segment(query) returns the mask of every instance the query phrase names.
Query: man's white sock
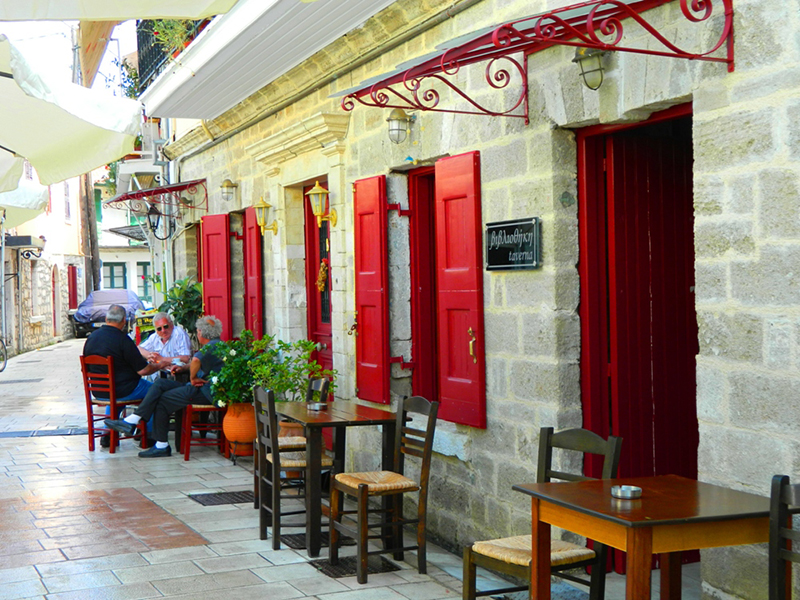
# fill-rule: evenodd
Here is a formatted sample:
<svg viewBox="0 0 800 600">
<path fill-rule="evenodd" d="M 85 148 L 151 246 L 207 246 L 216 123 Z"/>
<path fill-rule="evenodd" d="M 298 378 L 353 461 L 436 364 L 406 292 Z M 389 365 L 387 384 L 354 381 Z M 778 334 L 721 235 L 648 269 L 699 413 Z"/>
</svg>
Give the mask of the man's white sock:
<svg viewBox="0 0 800 600">
<path fill-rule="evenodd" d="M 168 447 L 169 446 L 168 442 L 164 442 L 156 441 L 155 446 L 158 449 L 163 449 Z"/>
<path fill-rule="evenodd" d="M 131 415 L 126 416 L 123 420 L 127 423 L 134 425 L 138 425 L 141 419 L 141 417 L 135 414 L 131 414 Z"/>
</svg>

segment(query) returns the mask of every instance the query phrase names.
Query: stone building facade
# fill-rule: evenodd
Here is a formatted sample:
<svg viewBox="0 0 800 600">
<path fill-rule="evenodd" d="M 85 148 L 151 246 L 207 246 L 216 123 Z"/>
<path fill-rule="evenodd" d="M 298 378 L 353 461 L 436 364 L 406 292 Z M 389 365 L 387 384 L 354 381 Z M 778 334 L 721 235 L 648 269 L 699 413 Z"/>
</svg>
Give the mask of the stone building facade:
<svg viewBox="0 0 800 600">
<path fill-rule="evenodd" d="M 594 224 L 580 221 L 579 131 L 591 126 L 640 123 L 668 108 L 685 107 L 691 126 L 695 300 L 698 329 L 696 361 L 697 473 L 701 480 L 766 495 L 772 473 L 798 473 L 797 385 L 800 356 L 800 222 L 797 203 L 800 149 L 800 82 L 795 57 L 800 49 L 800 18 L 791 3 L 739 0 L 734 3 L 735 71 L 727 72 L 725 65 L 620 52 L 605 56 L 605 82 L 597 92 L 585 89 L 572 62 L 574 47 L 555 46 L 528 56 L 530 123 L 510 118 L 419 111 L 406 142 L 395 146 L 386 136 L 386 111 L 362 107 L 344 113 L 332 95 L 465 33 L 555 7 L 561 3 L 482 0 L 453 11 L 449 0 L 401 0 L 222 115 L 169 145 L 168 154 L 182 160 L 182 179 L 206 178 L 211 191 L 228 177 L 240 185 L 234 210 L 211 193 L 209 214 L 242 211 L 262 197 L 273 206 L 280 230 L 263 239 L 264 331 L 289 340 L 307 336 L 303 188 L 324 177 L 340 222 L 330 230 L 332 360 L 338 372 L 337 397 L 356 398 L 356 336 L 347 335 L 355 319 L 354 181 L 387 174 L 387 201 L 409 208 L 408 169 L 434 165 L 439 158 L 479 151 L 482 224 L 531 216 L 541 218 L 543 267 L 530 271 L 483 271 L 483 312 L 485 323 L 486 428 L 443 421 L 438 428 L 429 505 L 429 534 L 453 550 L 476 539 L 528 532 L 529 503 L 511 490 L 512 484 L 534 480 L 539 427 L 581 427 L 586 421 L 582 384 L 581 273 L 581 230 Z M 766 554 L 760 546 L 703 551 L 704 595 L 709 598 L 766 598 Z M 388 218 L 388 242 L 391 355 L 412 359 L 409 221 L 393 211 Z M 702 48 L 720 24 L 722 2 L 714 2 L 716 16 L 699 29 L 685 18 L 677 1 L 647 11 L 648 20 L 685 46 Z M 359 469 L 375 467 L 378 435 L 362 431 L 349 435 L 349 465 Z M 177 276 L 196 269 L 196 241 L 187 239 L 176 243 Z M 460 82 L 468 92 L 490 104 L 492 97 L 479 70 L 463 72 Z M 413 390 L 409 371 L 392 365 L 391 393 L 394 401 Z M 371 57 L 331 82 L 326 75 L 354 55 Z M 631 26 L 632 37 L 646 41 L 644 32 Z"/>
</svg>

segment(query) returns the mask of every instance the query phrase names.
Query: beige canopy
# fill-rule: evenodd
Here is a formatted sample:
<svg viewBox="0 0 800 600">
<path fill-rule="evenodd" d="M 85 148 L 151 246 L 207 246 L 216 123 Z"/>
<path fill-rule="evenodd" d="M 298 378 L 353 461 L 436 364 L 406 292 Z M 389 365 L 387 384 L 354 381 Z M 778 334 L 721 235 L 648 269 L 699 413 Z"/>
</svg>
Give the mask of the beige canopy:
<svg viewBox="0 0 800 600">
<path fill-rule="evenodd" d="M 61 20 L 104 21 L 121 21 L 133 19 L 202 19 L 227 12 L 238 0 L 23 0 L 0 0 L 0 21 Z"/>
</svg>

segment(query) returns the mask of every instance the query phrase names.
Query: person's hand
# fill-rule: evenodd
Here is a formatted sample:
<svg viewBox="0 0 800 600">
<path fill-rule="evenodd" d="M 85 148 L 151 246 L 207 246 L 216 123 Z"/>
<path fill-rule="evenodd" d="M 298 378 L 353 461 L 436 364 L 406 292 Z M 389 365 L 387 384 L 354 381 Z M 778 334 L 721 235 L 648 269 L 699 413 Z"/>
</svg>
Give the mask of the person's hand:
<svg viewBox="0 0 800 600">
<path fill-rule="evenodd" d="M 207 381 L 201 378 L 197 377 L 193 377 L 190 381 L 193 386 L 197 387 L 201 387 L 207 383 Z"/>
<path fill-rule="evenodd" d="M 155 364 L 161 362 L 162 358 L 158 353 L 154 352 L 150 352 L 150 353 L 147 359 L 151 364 Z"/>
<path fill-rule="evenodd" d="M 176 374 L 188 370 L 188 366 L 184 365 L 183 366 L 179 365 L 171 365 L 169 369 L 169 373 Z"/>
</svg>

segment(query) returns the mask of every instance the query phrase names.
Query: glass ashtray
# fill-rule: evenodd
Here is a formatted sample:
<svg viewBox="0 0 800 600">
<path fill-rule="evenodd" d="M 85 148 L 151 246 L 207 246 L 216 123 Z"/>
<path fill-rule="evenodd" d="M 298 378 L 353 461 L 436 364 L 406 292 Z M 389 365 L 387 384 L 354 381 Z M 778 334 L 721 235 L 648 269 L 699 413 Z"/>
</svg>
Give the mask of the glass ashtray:
<svg viewBox="0 0 800 600">
<path fill-rule="evenodd" d="M 324 402 L 312 402 L 307 404 L 307 410 L 314 411 L 320 411 L 328 409 L 328 404 Z"/>
<path fill-rule="evenodd" d="M 642 493 L 642 488 L 630 485 L 616 485 L 611 487 L 611 495 L 616 498 L 623 499 L 636 499 L 641 497 Z"/>
</svg>

